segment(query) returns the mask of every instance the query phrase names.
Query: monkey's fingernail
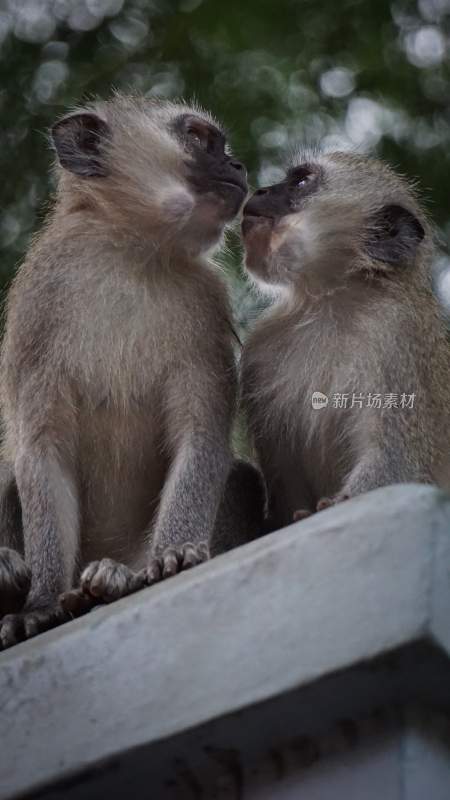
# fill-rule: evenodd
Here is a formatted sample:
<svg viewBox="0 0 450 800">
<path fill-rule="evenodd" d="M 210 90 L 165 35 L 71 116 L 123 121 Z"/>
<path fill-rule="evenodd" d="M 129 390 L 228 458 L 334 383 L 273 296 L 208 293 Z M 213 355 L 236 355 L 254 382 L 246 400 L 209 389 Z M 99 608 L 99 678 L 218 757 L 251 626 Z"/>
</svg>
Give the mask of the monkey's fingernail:
<svg viewBox="0 0 450 800">
<path fill-rule="evenodd" d="M 38 619 L 34 618 L 28 618 L 25 623 L 25 634 L 26 638 L 30 638 L 37 635 L 40 631 L 40 627 Z"/>
<path fill-rule="evenodd" d="M 160 581 L 161 577 L 161 567 L 158 561 L 156 561 L 147 568 L 146 573 L 146 585 L 152 585 L 155 583 Z"/>
<path fill-rule="evenodd" d="M 208 544 L 202 544 L 198 547 L 197 551 L 199 558 L 199 560 L 208 560 L 210 556 Z"/>
</svg>

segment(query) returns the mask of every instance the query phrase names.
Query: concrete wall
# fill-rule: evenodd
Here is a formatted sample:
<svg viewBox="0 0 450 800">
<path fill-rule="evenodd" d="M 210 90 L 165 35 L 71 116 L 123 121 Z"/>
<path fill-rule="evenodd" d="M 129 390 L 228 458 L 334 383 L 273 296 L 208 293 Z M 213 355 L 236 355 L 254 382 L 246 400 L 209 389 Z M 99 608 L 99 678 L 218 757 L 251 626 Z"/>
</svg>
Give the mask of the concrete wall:
<svg viewBox="0 0 450 800">
<path fill-rule="evenodd" d="M 142 796 L 154 798 L 272 797 L 339 798 L 368 800 L 376 796 L 418 800 L 417 786 L 423 786 L 424 800 L 447 800 L 448 732 L 431 712 L 434 707 L 450 713 L 450 497 L 429 486 L 401 486 L 378 490 L 298 523 L 181 575 L 9 650 L 0 656 L 1 738 L 0 797 L 107 798 Z M 353 741 L 355 729 L 359 746 L 327 751 L 322 743 L 345 732 Z M 363 727 L 377 709 L 383 709 L 384 721 L 378 732 Z M 418 703 L 422 722 L 419 726 L 408 716 Z M 304 770 L 309 751 L 319 753 Z"/>
</svg>

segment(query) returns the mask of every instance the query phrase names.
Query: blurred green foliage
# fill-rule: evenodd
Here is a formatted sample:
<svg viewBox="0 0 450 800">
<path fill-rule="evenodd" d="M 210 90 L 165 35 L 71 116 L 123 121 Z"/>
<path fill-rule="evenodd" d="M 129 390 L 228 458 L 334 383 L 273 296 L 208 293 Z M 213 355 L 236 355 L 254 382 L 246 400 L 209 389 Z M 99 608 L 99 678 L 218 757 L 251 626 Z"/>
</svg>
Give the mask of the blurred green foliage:
<svg viewBox="0 0 450 800">
<path fill-rule="evenodd" d="M 450 211 L 448 200 L 450 153 L 450 0 L 244 0 L 176 0 L 0 0 L 1 140 L 0 239 L 2 250 L 0 281 L 7 283 L 41 217 L 50 190 L 49 169 L 52 157 L 44 132 L 64 108 L 96 94 L 107 96 L 112 87 L 162 96 L 195 98 L 224 121 L 231 133 L 233 148 L 248 165 L 253 186 L 276 179 L 285 154 L 295 142 L 304 141 L 377 153 L 407 174 L 418 178 L 431 212 L 442 232 L 443 247 L 450 237 Z M 437 266 L 437 277 L 443 300 L 450 306 L 450 263 L 443 253 Z"/>
</svg>

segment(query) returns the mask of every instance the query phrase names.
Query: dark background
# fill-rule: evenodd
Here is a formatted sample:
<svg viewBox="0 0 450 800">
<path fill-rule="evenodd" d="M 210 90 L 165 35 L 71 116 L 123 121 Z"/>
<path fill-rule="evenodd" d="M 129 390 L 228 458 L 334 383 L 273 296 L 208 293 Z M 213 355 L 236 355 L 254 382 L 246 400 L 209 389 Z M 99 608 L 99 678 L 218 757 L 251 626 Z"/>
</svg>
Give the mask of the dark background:
<svg viewBox="0 0 450 800">
<path fill-rule="evenodd" d="M 439 228 L 443 248 L 436 264 L 436 285 L 445 304 L 450 308 L 450 262 L 446 254 L 450 232 L 449 184 L 450 172 L 450 0 L 238 0 L 47 0 L 0 0 L 1 145 L 0 236 L 2 251 L 0 281 L 5 287 L 43 213 L 50 192 L 49 167 L 52 157 L 44 134 L 48 126 L 68 106 L 97 94 L 107 96 L 113 87 L 169 97 L 194 97 L 223 120 L 230 131 L 235 152 L 247 163 L 254 187 L 276 179 L 286 150 L 296 141 L 323 142 L 324 147 L 353 148 L 378 154 L 419 182 L 428 207 Z M 237 262 L 237 236 L 232 237 L 228 259 L 235 284 L 239 314 L 244 321 L 248 300 L 232 264 Z"/>
</svg>

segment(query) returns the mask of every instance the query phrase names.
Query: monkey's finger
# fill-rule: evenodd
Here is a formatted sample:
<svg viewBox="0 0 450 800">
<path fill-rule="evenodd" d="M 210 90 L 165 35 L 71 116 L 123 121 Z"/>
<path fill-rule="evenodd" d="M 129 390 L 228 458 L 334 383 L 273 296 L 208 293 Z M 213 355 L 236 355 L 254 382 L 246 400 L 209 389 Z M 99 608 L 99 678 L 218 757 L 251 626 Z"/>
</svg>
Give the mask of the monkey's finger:
<svg viewBox="0 0 450 800">
<path fill-rule="evenodd" d="M 4 616 L 0 623 L 0 641 L 2 649 L 6 649 L 23 640 L 25 636 L 23 621 L 23 618 L 21 614 L 11 614 Z"/>
<path fill-rule="evenodd" d="M 48 612 L 38 612 L 32 613 L 33 612 L 24 615 L 24 630 L 26 639 L 31 638 L 46 630 L 47 630 L 54 626 L 57 622 L 57 617 L 55 614 Z"/>
<path fill-rule="evenodd" d="M 147 567 L 144 571 L 145 574 L 146 584 L 150 586 L 158 582 L 162 579 L 162 564 L 160 559 L 156 558 L 152 558 L 149 563 Z"/>
<path fill-rule="evenodd" d="M 313 512 L 311 510 L 302 508 L 295 511 L 293 515 L 292 521 L 295 522 L 300 521 L 307 518 L 312 515 Z"/>
<path fill-rule="evenodd" d="M 92 581 L 97 573 L 101 562 L 98 561 L 91 562 L 84 568 L 80 578 L 80 587 L 86 594 L 89 593 L 89 589 Z"/>
<path fill-rule="evenodd" d="M 140 590 L 146 585 L 145 571 L 136 573 L 123 564 L 114 564 L 108 567 L 102 575 L 98 574 L 94 580 L 92 586 L 92 593 L 95 594 L 97 590 L 97 582 L 100 589 L 103 581 L 104 581 L 103 590 L 101 596 L 105 602 L 112 602 L 116 600 Z"/>
<path fill-rule="evenodd" d="M 38 614 L 29 614 L 24 617 L 24 630 L 26 639 L 33 637 L 45 629 L 41 620 Z"/>
<path fill-rule="evenodd" d="M 129 584 L 130 592 L 131 593 L 138 591 L 145 587 L 147 584 L 147 570 L 143 569 L 136 573 L 132 573 Z"/>
<path fill-rule="evenodd" d="M 186 544 L 182 549 L 181 569 L 186 570 L 191 568 L 199 563 L 201 556 L 197 551 L 196 547 L 192 544 Z"/>
<path fill-rule="evenodd" d="M 324 497 L 319 500 L 317 504 L 316 509 L 318 511 L 324 510 L 332 506 L 335 502 L 333 498 Z"/>
<path fill-rule="evenodd" d="M 61 624 L 69 619 L 69 616 L 59 605 L 43 608 L 32 611 L 26 612 L 23 615 L 24 635 L 26 639 L 34 637 L 40 633 L 55 627 Z"/>
<path fill-rule="evenodd" d="M 116 562 L 105 557 L 102 561 L 94 562 L 85 569 L 81 577 L 81 584 L 83 592 L 107 604 L 137 591 L 144 587 L 147 583 L 145 570 L 137 574 L 125 565 Z"/>
<path fill-rule="evenodd" d="M 196 545 L 188 543 L 182 547 L 182 556 L 181 569 L 184 570 L 189 569 L 209 559 L 209 548 L 206 542 L 202 542 Z"/>
<path fill-rule="evenodd" d="M 86 594 L 81 588 L 66 592 L 60 595 L 59 602 L 62 608 L 69 614 L 74 617 L 77 617 L 89 612 L 96 604 L 97 601 L 90 595 Z"/>
<path fill-rule="evenodd" d="M 107 559 L 102 559 L 95 575 L 87 587 L 89 592 L 93 597 L 98 598 L 108 603 L 113 601 L 127 594 L 126 588 L 127 580 L 121 569 L 112 562 Z"/>
<path fill-rule="evenodd" d="M 162 577 L 165 578 L 173 576 L 179 572 L 179 568 L 181 564 L 181 560 L 180 556 L 174 548 L 167 548 L 162 555 Z"/>
<path fill-rule="evenodd" d="M 207 542 L 200 542 L 197 546 L 197 552 L 199 560 L 198 564 L 199 563 L 209 560 L 210 556 L 209 545 Z"/>
<path fill-rule="evenodd" d="M 83 571 L 80 581 L 82 590 L 97 600 L 101 600 L 104 602 L 111 602 L 122 595 L 122 580 L 115 561 L 105 558 L 99 561 L 95 561 L 88 565 Z"/>
<path fill-rule="evenodd" d="M 317 511 L 325 510 L 325 509 L 330 507 L 339 503 L 350 499 L 350 494 L 341 494 L 331 498 L 327 497 L 321 498 L 317 504 Z"/>
</svg>

